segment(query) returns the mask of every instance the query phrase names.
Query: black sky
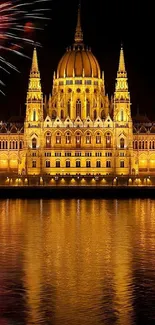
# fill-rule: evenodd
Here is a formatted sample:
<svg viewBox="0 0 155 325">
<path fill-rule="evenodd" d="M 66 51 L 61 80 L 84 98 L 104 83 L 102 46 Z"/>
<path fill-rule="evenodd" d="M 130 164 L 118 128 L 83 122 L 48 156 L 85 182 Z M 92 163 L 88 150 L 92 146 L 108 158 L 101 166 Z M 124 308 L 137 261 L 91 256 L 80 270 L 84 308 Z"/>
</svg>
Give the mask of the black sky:
<svg viewBox="0 0 155 325">
<path fill-rule="evenodd" d="M 153 1 L 144 2 L 137 0 L 124 1 L 82 0 L 82 25 L 85 44 L 91 46 L 92 51 L 97 58 L 101 68 L 105 73 L 105 81 L 106 91 L 110 96 L 114 90 L 115 81 L 118 64 L 120 47 L 121 42 L 123 42 L 127 72 L 128 72 L 129 88 L 131 94 L 132 110 L 132 116 L 137 112 L 137 106 L 142 114 L 146 113 L 151 118 L 155 120 L 155 52 L 154 48 L 155 36 L 155 13 Z M 39 61 L 43 90 L 45 94 L 51 93 L 53 73 L 56 68 L 58 63 L 66 48 L 73 43 L 77 12 L 78 0 L 53 0 L 51 3 L 51 11 L 49 15 L 51 19 L 44 28 L 44 31 L 36 33 L 35 40 L 42 42 L 42 48 L 38 50 Z M 29 71 L 31 64 L 31 60 L 10 55 L 9 59 L 20 69 L 20 74 L 13 72 L 8 76 L 3 76 L 6 86 L 5 92 L 7 96 L 0 95 L 0 118 L 7 118 L 12 115 L 18 115 L 21 107 L 23 116 L 25 112 L 25 101 L 28 82 Z M 32 47 L 25 45 L 25 53 L 32 56 Z"/>
</svg>

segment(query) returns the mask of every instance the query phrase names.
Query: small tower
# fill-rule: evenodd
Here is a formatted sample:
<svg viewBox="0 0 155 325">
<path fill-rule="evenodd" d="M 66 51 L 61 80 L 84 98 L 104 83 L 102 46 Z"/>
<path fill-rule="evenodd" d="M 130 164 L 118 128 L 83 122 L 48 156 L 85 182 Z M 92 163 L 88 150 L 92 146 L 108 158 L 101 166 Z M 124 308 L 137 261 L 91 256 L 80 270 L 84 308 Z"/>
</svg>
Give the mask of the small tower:
<svg viewBox="0 0 155 325">
<path fill-rule="evenodd" d="M 121 123 L 131 121 L 130 99 L 130 94 L 128 90 L 127 71 L 126 73 L 125 64 L 123 47 L 121 46 L 119 62 L 119 64 L 116 81 L 114 97 L 114 121 L 121 122 Z"/>
<path fill-rule="evenodd" d="M 79 2 L 78 10 L 77 23 L 75 34 L 74 41 L 75 39 L 75 45 L 82 45 L 83 43 L 83 34 L 81 26 L 81 3 Z"/>
<path fill-rule="evenodd" d="M 117 74 L 115 90 L 114 97 L 114 114 L 113 118 L 114 122 L 114 129 L 115 137 L 114 135 L 115 143 L 115 155 L 116 153 L 115 162 L 115 169 L 116 167 L 115 173 L 119 175 L 128 175 L 132 173 L 133 165 L 133 128 L 131 116 L 130 101 L 130 94 L 128 90 L 127 71 L 126 73 L 123 47 L 121 46 L 118 71 Z"/>
<path fill-rule="evenodd" d="M 28 126 L 34 126 L 43 121 L 43 96 L 41 88 L 40 75 L 39 69 L 38 66 L 37 52 L 36 48 L 34 48 L 32 62 L 32 66 L 31 66 L 29 82 L 27 95 L 26 108 L 26 120 L 30 125 Z"/>
<path fill-rule="evenodd" d="M 26 104 L 26 117 L 24 125 L 24 140 L 25 156 L 23 157 L 21 170 L 24 169 L 27 174 L 40 174 L 42 166 L 42 156 L 41 151 L 42 153 L 43 133 L 43 96 L 41 88 L 40 75 L 38 64 L 37 53 L 36 48 L 34 48 L 29 80 Z"/>
</svg>

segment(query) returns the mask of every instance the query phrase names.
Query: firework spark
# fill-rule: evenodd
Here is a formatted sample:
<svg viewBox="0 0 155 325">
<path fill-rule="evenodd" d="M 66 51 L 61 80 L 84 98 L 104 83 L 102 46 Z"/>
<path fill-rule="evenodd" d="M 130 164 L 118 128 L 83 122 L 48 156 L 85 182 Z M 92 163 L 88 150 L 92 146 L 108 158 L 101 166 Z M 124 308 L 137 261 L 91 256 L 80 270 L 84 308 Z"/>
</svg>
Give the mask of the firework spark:
<svg viewBox="0 0 155 325">
<path fill-rule="evenodd" d="M 16 54 L 25 57 L 27 56 L 23 52 L 24 43 L 31 44 L 29 45 L 34 45 L 33 39 L 27 35 L 35 30 L 43 28 L 36 27 L 35 24 L 38 20 L 44 21 L 50 18 L 45 17 L 45 12 L 49 10 L 44 4 L 52 0 L 28 0 L 25 2 L 21 0 L 9 0 L 4 2 L 0 1 L 0 69 L 8 73 L 12 70 L 19 71 L 15 66 L 5 59 L 5 55 L 2 54 L 6 51 L 10 51 Z M 0 85 L 4 85 L 3 81 L 0 78 Z M 35 47 L 40 45 L 39 43 L 35 43 Z M 0 88 L 0 92 L 4 94 L 2 90 Z"/>
</svg>

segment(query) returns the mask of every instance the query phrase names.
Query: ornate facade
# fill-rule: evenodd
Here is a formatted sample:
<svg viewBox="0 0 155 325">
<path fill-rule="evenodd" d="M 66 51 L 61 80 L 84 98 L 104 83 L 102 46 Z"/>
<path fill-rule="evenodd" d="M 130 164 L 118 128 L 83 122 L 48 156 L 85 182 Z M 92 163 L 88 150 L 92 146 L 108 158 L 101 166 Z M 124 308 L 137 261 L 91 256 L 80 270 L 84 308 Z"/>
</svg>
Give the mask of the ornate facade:
<svg viewBox="0 0 155 325">
<path fill-rule="evenodd" d="M 111 102 L 105 92 L 104 73 L 100 71 L 100 67 L 90 48 L 85 47 L 83 40 L 83 35 L 80 20 L 80 7 L 78 13 L 78 18 L 73 47 L 68 48 L 58 65 L 57 71 L 54 75 L 53 80 L 53 89 L 48 101 L 43 99 L 39 69 L 36 49 L 34 49 L 30 74 L 26 103 L 26 115 L 24 125 L 17 123 L 5 123 L 1 122 L 0 129 L 0 173 L 23 175 L 50 175 L 55 177 L 64 176 L 72 176 L 83 177 L 92 175 L 97 177 L 107 175 L 148 175 L 155 174 L 155 126 L 150 122 L 137 124 L 133 125 L 131 114 L 130 94 L 128 88 L 127 73 L 125 67 L 124 55 L 123 48 L 121 48 L 114 96 Z"/>
</svg>

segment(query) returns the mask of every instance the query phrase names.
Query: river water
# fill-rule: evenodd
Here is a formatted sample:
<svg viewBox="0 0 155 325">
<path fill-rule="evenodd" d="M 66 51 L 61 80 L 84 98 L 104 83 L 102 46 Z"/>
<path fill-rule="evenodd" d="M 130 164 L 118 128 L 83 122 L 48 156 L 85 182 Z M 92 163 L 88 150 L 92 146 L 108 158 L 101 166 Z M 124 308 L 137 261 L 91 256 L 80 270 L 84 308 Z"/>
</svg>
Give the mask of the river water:
<svg viewBox="0 0 155 325">
<path fill-rule="evenodd" d="M 146 199 L 112 200 L 71 200 L 0 200 L 0 325 L 24 325 L 96 325 L 100 324 L 107 325 L 151 325 L 155 324 L 155 200 Z"/>
</svg>

